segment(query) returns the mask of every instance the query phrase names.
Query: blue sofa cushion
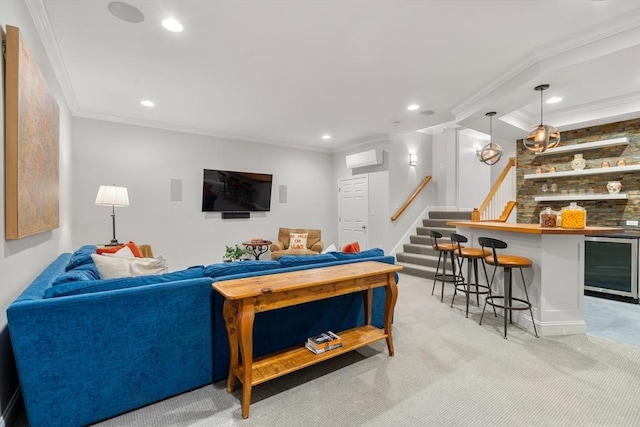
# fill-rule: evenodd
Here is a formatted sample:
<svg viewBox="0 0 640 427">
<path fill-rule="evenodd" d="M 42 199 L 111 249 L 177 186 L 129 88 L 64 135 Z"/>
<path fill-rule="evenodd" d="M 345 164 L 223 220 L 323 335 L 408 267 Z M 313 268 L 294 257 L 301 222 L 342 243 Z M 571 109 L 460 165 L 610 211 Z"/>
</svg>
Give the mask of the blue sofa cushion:
<svg viewBox="0 0 640 427">
<path fill-rule="evenodd" d="M 76 295 L 107 291 L 163 283 L 200 278 L 204 277 L 204 266 L 195 266 L 187 269 L 160 275 L 151 275 L 87 281 L 78 281 L 61 284 L 52 287 L 45 290 L 44 298 L 52 298 L 65 296 Z"/>
<path fill-rule="evenodd" d="M 212 278 L 232 275 L 271 270 L 281 268 L 280 262 L 274 260 L 272 261 L 265 261 L 251 260 L 249 261 L 243 261 L 223 263 L 212 264 L 204 268 L 204 275 Z"/>
<path fill-rule="evenodd" d="M 356 253 L 351 253 L 347 254 L 340 252 L 330 252 L 329 254 L 333 255 L 336 259 L 341 260 L 350 260 L 355 259 L 366 258 L 379 257 L 384 256 L 384 251 L 379 248 L 370 249 Z"/>
<path fill-rule="evenodd" d="M 90 265 L 86 264 L 74 269 L 66 272 L 57 277 L 54 281 L 52 285 L 56 286 L 67 283 L 74 282 L 94 280 L 99 280 L 99 275 L 97 269 L 94 265 L 92 269 Z M 81 268 L 86 266 L 90 268 Z"/>
<path fill-rule="evenodd" d="M 90 255 L 96 253 L 97 247 L 94 245 L 84 245 L 77 250 L 72 254 L 68 264 L 66 267 L 66 271 L 72 270 L 84 264 L 93 263 Z"/>
<path fill-rule="evenodd" d="M 285 255 L 281 256 L 278 260 L 283 267 L 292 267 L 302 265 L 321 263 L 332 262 L 336 261 L 336 257 L 329 253 L 324 254 L 312 255 Z"/>
</svg>

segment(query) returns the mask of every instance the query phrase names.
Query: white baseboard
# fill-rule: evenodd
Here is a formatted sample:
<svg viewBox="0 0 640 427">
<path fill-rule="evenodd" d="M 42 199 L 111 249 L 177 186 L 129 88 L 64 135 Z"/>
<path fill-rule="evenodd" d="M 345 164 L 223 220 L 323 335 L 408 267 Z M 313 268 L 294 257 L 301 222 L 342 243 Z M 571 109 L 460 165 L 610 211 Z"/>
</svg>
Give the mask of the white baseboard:
<svg viewBox="0 0 640 427">
<path fill-rule="evenodd" d="M 17 411 L 19 410 L 18 403 L 21 395 L 20 392 L 20 388 L 18 387 L 13 394 L 7 406 L 5 411 L 0 415 L 0 427 L 6 427 L 8 422 L 10 422 L 16 419 L 18 415 Z"/>
<path fill-rule="evenodd" d="M 536 320 L 535 322 L 537 331 L 539 336 L 550 336 L 573 335 L 582 335 L 586 334 L 586 321 L 569 321 L 543 322 Z M 525 312 L 521 313 L 513 313 L 513 322 L 523 329 L 525 329 L 532 334 L 534 333 L 533 324 L 530 316 Z M 501 317 L 501 309 L 498 309 L 498 316 Z"/>
</svg>

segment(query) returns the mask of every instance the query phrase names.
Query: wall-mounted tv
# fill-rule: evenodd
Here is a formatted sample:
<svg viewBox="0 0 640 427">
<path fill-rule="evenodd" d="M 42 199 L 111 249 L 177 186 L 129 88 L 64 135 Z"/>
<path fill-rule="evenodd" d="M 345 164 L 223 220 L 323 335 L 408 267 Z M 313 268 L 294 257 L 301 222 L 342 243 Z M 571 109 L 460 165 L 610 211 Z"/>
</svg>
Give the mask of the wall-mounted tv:
<svg viewBox="0 0 640 427">
<path fill-rule="evenodd" d="M 203 179 L 202 212 L 213 212 L 270 211 L 272 184 L 272 175 L 259 173 L 204 169 Z"/>
</svg>

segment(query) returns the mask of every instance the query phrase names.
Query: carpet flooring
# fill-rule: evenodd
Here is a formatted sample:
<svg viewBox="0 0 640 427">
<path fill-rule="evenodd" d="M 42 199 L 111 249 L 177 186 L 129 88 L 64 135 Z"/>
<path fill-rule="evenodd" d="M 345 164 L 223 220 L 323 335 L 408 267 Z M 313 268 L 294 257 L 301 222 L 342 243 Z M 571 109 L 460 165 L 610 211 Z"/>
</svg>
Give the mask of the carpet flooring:
<svg viewBox="0 0 640 427">
<path fill-rule="evenodd" d="M 250 416 L 246 421 L 241 418 L 239 384 L 233 394 L 226 393 L 224 380 L 96 424 L 100 427 L 131 426 L 286 426 L 297 427 L 326 425 L 343 426 L 602 426 L 640 426 L 640 347 L 587 335 L 579 335 L 536 338 L 531 334 L 514 326 L 509 329 L 509 340 L 502 339 L 500 317 L 486 316 L 482 326 L 477 325 L 481 309 L 470 307 L 470 318 L 464 318 L 464 299 L 460 297 L 453 308 L 430 295 L 431 281 L 401 274 L 393 330 L 396 355 L 389 358 L 384 342 L 379 342 L 272 381 L 254 387 Z"/>
</svg>

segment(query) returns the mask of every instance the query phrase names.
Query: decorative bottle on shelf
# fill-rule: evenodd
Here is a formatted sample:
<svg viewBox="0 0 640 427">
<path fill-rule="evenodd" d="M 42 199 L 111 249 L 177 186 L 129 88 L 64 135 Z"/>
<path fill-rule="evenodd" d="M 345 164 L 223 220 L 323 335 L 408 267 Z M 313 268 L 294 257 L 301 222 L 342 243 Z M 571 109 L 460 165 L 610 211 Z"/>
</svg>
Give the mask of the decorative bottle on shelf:
<svg viewBox="0 0 640 427">
<path fill-rule="evenodd" d="M 582 153 L 574 154 L 574 158 L 570 163 L 573 170 L 581 170 L 585 168 L 586 164 L 586 162 L 584 158 Z"/>
<path fill-rule="evenodd" d="M 586 224 L 586 210 L 582 207 L 578 206 L 576 202 L 571 202 L 569 206 L 563 207 L 561 212 L 562 218 L 562 222 L 561 224 L 562 228 L 577 229 L 581 229 L 585 228 Z"/>
<path fill-rule="evenodd" d="M 606 187 L 610 195 L 611 194 L 616 194 L 620 192 L 622 188 L 622 185 L 620 181 L 609 181 Z"/>
</svg>

